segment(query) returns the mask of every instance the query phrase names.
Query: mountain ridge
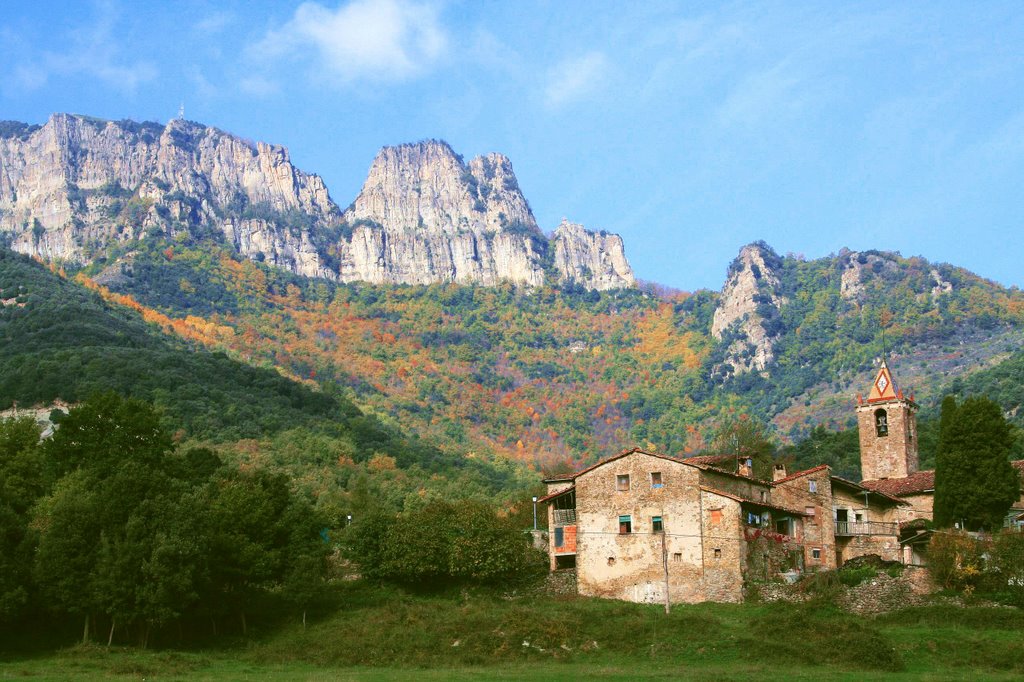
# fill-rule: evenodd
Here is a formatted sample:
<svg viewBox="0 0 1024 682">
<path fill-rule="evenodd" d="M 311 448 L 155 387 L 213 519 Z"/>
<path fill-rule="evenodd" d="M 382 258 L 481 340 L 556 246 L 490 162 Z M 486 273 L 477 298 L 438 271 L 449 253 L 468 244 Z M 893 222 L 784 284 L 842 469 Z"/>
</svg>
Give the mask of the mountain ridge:
<svg viewBox="0 0 1024 682">
<path fill-rule="evenodd" d="M 42 126 L 13 122 L 0 122 L 0 231 L 16 251 L 49 259 L 87 264 L 128 243 L 142 238 L 193 239 L 209 236 L 229 245 L 242 256 L 281 267 L 297 274 L 345 282 L 360 281 L 415 284 L 446 281 L 492 285 L 504 280 L 531 286 L 570 280 L 596 290 L 636 285 L 619 236 L 555 229 L 549 238 L 538 227 L 507 158 L 494 152 L 465 162 L 447 143 L 433 140 L 382 148 L 373 162 L 362 190 L 344 212 L 333 200 L 321 177 L 295 168 L 284 146 L 249 141 L 206 125 L 174 118 L 167 124 L 109 121 L 73 114 L 55 114 Z"/>
</svg>

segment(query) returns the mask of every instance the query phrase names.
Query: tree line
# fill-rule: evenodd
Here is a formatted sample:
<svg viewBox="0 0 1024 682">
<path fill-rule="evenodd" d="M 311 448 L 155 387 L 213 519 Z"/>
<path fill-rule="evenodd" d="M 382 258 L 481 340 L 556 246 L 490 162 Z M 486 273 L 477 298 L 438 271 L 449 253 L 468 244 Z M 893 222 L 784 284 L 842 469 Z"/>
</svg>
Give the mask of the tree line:
<svg viewBox="0 0 1024 682">
<path fill-rule="evenodd" d="M 97 628 L 104 628 L 107 642 L 128 638 L 146 646 L 152 632 L 175 623 L 207 621 L 214 630 L 228 618 L 247 630 L 247 611 L 255 598 L 274 591 L 299 611 L 309 605 L 325 575 L 328 546 L 321 534 L 323 524 L 308 501 L 292 493 L 286 476 L 259 469 L 245 470 L 225 466 L 212 451 L 200 448 L 178 451 L 151 404 L 105 392 L 87 400 L 67 413 L 53 437 L 41 442 L 37 425 L 29 417 L 0 422 L 0 622 L 10 623 L 40 615 L 79 619 L 85 641 L 94 637 Z"/>
</svg>

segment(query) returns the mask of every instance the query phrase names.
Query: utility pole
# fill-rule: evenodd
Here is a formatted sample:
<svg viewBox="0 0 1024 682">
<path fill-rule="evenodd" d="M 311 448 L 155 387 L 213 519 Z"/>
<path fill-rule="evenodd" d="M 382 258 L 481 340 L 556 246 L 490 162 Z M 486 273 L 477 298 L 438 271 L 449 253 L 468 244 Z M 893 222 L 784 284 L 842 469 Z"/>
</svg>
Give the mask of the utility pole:
<svg viewBox="0 0 1024 682">
<path fill-rule="evenodd" d="M 664 525 L 664 514 L 662 511 L 662 527 L 661 536 L 662 542 L 662 551 L 664 578 L 664 597 L 665 601 L 664 605 L 666 615 L 670 613 L 669 575 L 667 547 L 667 532 Z"/>
</svg>

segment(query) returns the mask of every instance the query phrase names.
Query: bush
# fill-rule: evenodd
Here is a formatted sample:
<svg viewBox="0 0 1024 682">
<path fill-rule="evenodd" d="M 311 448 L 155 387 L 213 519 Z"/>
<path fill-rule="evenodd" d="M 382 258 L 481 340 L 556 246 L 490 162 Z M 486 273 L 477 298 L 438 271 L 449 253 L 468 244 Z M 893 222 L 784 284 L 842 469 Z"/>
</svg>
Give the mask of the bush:
<svg viewBox="0 0 1024 682">
<path fill-rule="evenodd" d="M 998 582 L 998 590 L 1005 593 L 1007 598 L 1003 600 L 1019 606 L 1024 606 L 1024 533 L 1011 531 L 1004 531 L 994 537 L 991 550 L 991 567 L 995 570 L 994 582 Z"/>
<path fill-rule="evenodd" d="M 543 573 L 544 559 L 541 553 L 531 548 L 524 534 L 508 520 L 499 518 L 491 507 L 480 502 L 464 501 L 456 503 L 435 500 L 421 509 L 393 517 L 385 514 L 370 514 L 351 528 L 346 552 L 366 577 L 430 587 L 462 582 L 488 582 Z"/>
<path fill-rule="evenodd" d="M 930 541 L 928 552 L 930 566 L 933 578 L 937 584 L 945 588 L 962 590 L 966 588 L 974 589 L 982 577 L 984 544 L 962 532 L 941 532 L 933 535 Z"/>
</svg>

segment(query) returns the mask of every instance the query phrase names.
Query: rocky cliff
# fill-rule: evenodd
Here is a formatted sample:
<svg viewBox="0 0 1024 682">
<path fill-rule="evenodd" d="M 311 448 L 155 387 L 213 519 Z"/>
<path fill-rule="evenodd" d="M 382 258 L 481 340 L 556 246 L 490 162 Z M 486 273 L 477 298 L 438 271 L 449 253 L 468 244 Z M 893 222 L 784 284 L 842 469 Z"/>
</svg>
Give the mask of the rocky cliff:
<svg viewBox="0 0 1024 682">
<path fill-rule="evenodd" d="M 711 331 L 715 338 L 729 340 L 726 361 L 732 368 L 730 373 L 739 374 L 751 371 L 764 371 L 774 358 L 773 346 L 776 333 L 771 323 L 786 300 L 780 294 L 780 258 L 764 244 L 751 244 L 742 248 L 738 256 L 731 265 L 714 314 Z"/>
<path fill-rule="evenodd" d="M 322 179 L 294 168 L 284 147 L 250 142 L 207 126 L 177 119 L 166 124 L 105 121 L 83 116 L 56 113 L 44 126 L 0 122 L 0 232 L 15 250 L 46 258 L 83 263 L 108 253 L 112 245 L 145 237 L 186 238 L 212 237 L 228 243 L 242 255 L 305 275 L 339 280 L 384 283 L 426 283 L 442 281 L 491 284 L 504 280 L 535 286 L 550 280 L 572 280 L 591 288 L 607 289 L 635 284 L 618 236 L 592 233 L 566 222 L 549 240 L 538 227 L 507 158 L 494 153 L 465 163 L 446 143 L 433 141 L 385 148 L 377 155 L 360 195 L 343 214 L 333 202 Z"/>
<path fill-rule="evenodd" d="M 560 280 L 573 280 L 589 288 L 606 289 L 633 285 L 635 280 L 625 257 L 620 237 L 593 233 L 564 221 L 550 240 L 541 232 L 515 177 L 510 161 L 499 153 L 475 158 L 467 164 L 446 144 L 437 140 L 383 148 L 374 160 L 361 192 L 342 218 L 353 230 L 349 251 L 341 253 L 341 279 L 418 283 L 437 281 L 492 283 L 505 280 L 532 285 L 542 284 L 548 275 Z"/>
<path fill-rule="evenodd" d="M 104 121 L 82 116 L 56 114 L 41 128 L 28 126 L 0 137 L 0 230 L 9 234 L 13 249 L 45 258 L 85 262 L 105 251 L 112 243 L 153 235 L 172 237 L 182 232 L 194 234 L 205 229 L 218 231 L 245 256 L 264 259 L 303 275 L 328 275 L 315 249 L 308 226 L 327 223 L 339 214 L 321 178 L 296 170 L 283 147 L 245 141 L 216 129 L 177 119 L 167 124 Z M 296 230 L 281 229 L 288 218 L 305 225 Z"/>
</svg>

